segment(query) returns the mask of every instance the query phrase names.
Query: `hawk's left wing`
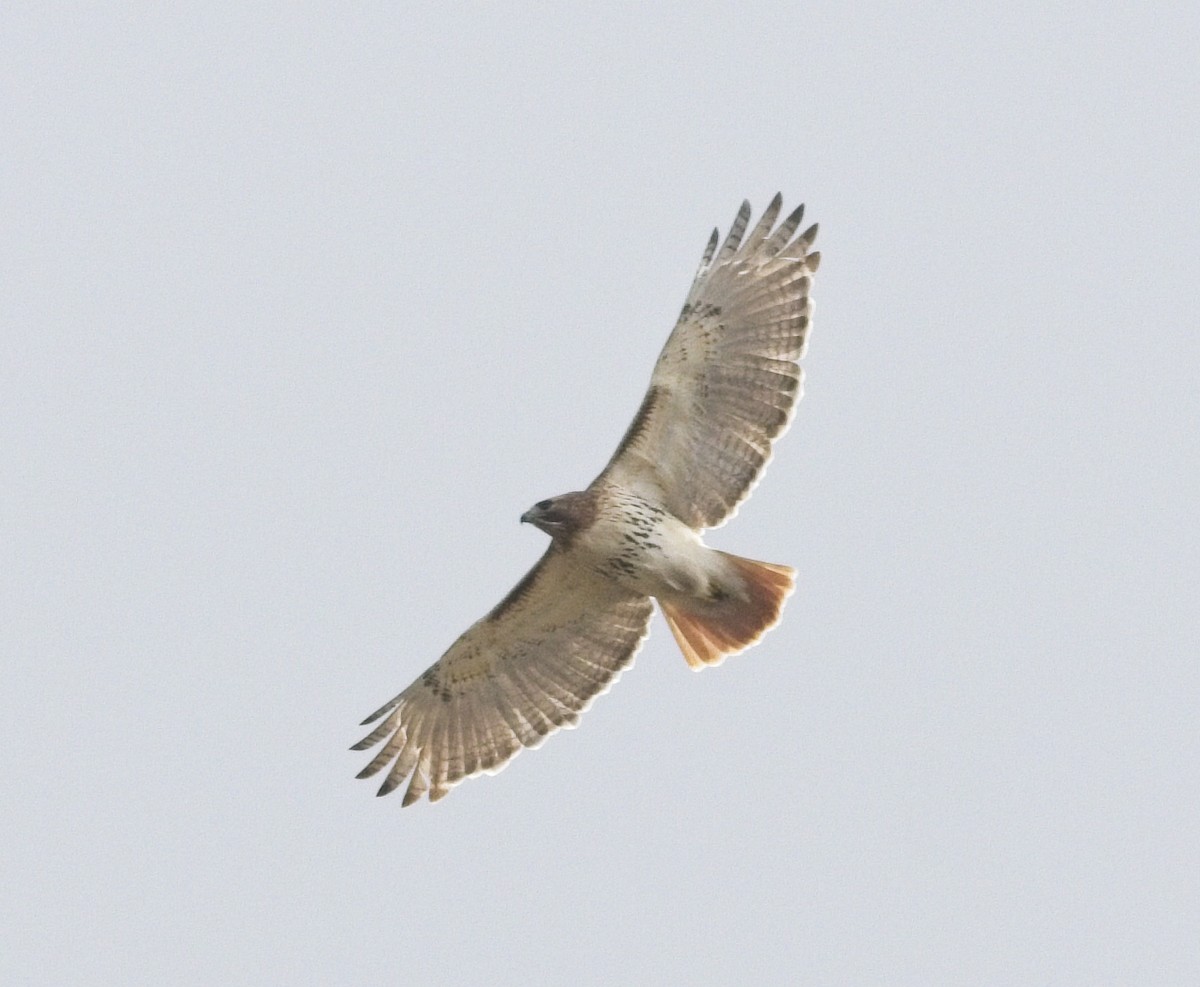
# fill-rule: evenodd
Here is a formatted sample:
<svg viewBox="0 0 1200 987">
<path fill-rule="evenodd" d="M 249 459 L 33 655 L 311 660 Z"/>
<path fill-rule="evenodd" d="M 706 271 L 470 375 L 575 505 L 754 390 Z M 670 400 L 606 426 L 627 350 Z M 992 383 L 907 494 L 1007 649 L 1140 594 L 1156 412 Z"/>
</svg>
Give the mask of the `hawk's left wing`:
<svg viewBox="0 0 1200 987">
<path fill-rule="evenodd" d="M 809 289 L 821 255 L 809 251 L 816 234 L 815 225 L 796 236 L 804 210 L 800 206 L 772 231 L 782 206 L 778 194 L 747 237 L 751 206 L 744 202 L 721 248 L 714 230 L 678 321 L 657 362 L 645 398 L 615 455 L 597 480 L 644 491 L 696 530 L 726 521 L 750 491 L 769 458 L 773 441 L 785 430 L 801 391 L 802 375 L 799 362 L 805 347 L 812 309 Z"/>
<path fill-rule="evenodd" d="M 464 779 L 482 773 L 496 773 L 524 747 L 536 747 L 558 727 L 571 727 L 597 694 L 603 693 L 631 662 L 646 634 L 652 607 L 649 597 L 634 595 L 576 562 L 570 552 L 553 543 L 539 562 L 494 609 L 465 632 L 446 653 L 405 690 L 363 722 L 385 719 L 352 749 L 362 750 L 384 741 L 383 747 L 358 777 L 369 777 L 390 764 L 378 794 L 387 794 L 412 775 L 402 804 L 409 805 L 425 794 L 434 802 Z"/>
</svg>

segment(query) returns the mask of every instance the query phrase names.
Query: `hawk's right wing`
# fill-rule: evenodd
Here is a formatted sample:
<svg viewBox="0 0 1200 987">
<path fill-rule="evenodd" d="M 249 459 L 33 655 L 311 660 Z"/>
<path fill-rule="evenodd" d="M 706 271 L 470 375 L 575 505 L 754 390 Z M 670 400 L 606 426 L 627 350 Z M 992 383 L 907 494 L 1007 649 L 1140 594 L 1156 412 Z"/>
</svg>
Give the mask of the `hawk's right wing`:
<svg viewBox="0 0 1200 987">
<path fill-rule="evenodd" d="M 524 747 L 536 747 L 557 728 L 573 726 L 595 696 L 605 691 L 632 660 L 646 634 L 652 610 L 651 599 L 622 591 L 616 584 L 576 564 L 570 552 L 553 546 L 497 607 L 470 628 L 410 686 L 363 722 L 385 719 L 352 749 L 363 750 L 383 741 L 383 746 L 359 777 L 368 777 L 388 767 L 379 795 L 392 791 L 412 774 L 402 804 L 409 805 L 425 794 L 434 802 L 464 779 L 482 773 L 496 773 Z"/>
</svg>

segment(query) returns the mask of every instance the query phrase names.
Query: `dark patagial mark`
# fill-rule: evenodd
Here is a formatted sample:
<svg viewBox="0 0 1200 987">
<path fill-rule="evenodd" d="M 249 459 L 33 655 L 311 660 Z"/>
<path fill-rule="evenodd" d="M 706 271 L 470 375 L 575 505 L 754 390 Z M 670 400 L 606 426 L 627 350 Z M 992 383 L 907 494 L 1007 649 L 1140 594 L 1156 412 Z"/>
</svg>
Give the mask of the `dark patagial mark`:
<svg viewBox="0 0 1200 987">
<path fill-rule="evenodd" d="M 651 386 L 647 392 L 643 401 L 629 427 L 620 442 L 611 460 L 610 465 L 622 456 L 629 448 L 643 433 L 647 427 L 659 398 L 659 389 L 655 386 Z"/>
<path fill-rule="evenodd" d="M 522 578 L 488 614 L 486 620 L 495 621 L 501 618 L 523 598 L 529 593 L 539 578 L 550 552 L 547 552 L 537 564 L 525 574 Z"/>
</svg>

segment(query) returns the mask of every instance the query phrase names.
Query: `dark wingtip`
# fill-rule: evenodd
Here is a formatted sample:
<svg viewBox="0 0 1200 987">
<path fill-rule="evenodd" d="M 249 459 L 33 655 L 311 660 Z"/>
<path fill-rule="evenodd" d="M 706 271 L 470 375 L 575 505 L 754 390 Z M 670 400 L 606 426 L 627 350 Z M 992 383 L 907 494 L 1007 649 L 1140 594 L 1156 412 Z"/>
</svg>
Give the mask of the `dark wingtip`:
<svg viewBox="0 0 1200 987">
<path fill-rule="evenodd" d="M 396 708 L 402 697 L 397 696 L 372 713 L 359 724 L 365 726 L 370 724 L 377 720 L 385 714 Z"/>
</svg>

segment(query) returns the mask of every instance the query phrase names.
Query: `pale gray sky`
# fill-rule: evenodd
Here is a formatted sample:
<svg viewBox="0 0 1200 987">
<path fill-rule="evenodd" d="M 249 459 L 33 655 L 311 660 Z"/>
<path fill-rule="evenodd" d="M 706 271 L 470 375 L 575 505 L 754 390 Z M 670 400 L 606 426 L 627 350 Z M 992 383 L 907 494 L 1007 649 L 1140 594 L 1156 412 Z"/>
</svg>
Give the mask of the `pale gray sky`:
<svg viewBox="0 0 1200 987">
<path fill-rule="evenodd" d="M 614 983 L 1162 984 L 1200 982 L 1200 616 L 1200 393 L 1195 254 L 1200 219 L 1199 16 L 1189 4 L 748 4 L 518 5 L 8 6 L 0 17 L 0 198 L 2 620 L 0 981 L 17 984 Z M 763 484 L 714 546 L 798 567 L 800 584 L 781 625 L 750 653 L 693 675 L 659 619 L 635 666 L 572 730 L 437 804 L 408 809 L 357 781 L 359 720 L 405 685 L 518 579 L 545 545 L 517 516 L 534 501 L 588 482 L 631 418 L 712 226 L 727 226 L 743 196 L 760 210 L 777 188 L 823 226 L 806 396 Z"/>
</svg>

